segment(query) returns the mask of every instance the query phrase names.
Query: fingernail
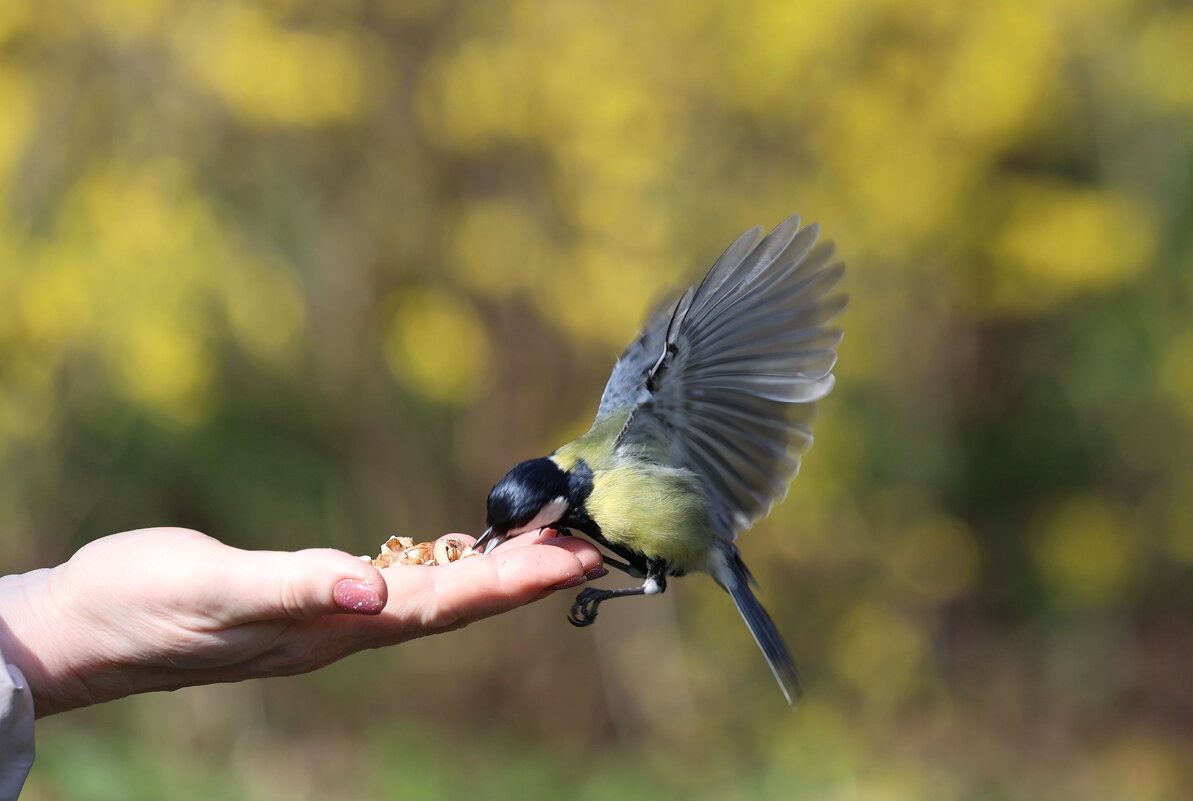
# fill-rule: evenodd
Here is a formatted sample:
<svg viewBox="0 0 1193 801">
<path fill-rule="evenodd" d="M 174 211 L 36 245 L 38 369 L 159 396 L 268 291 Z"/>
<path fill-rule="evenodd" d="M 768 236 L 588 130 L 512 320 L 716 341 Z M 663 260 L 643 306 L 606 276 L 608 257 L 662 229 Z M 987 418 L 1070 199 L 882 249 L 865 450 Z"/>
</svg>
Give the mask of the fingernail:
<svg viewBox="0 0 1193 801">
<path fill-rule="evenodd" d="M 581 575 L 572 577 L 549 587 L 546 589 L 553 590 L 562 590 L 571 588 L 582 584 L 588 580 L 587 575 Z"/>
<path fill-rule="evenodd" d="M 384 608 L 384 604 L 375 589 L 369 584 L 363 581 L 351 579 L 343 579 L 336 584 L 333 591 L 333 600 L 338 607 L 346 611 L 364 614 L 377 614 Z"/>
<path fill-rule="evenodd" d="M 607 575 L 609 571 L 602 566 L 597 566 L 590 569 L 584 574 L 586 580 L 596 579 Z"/>
</svg>

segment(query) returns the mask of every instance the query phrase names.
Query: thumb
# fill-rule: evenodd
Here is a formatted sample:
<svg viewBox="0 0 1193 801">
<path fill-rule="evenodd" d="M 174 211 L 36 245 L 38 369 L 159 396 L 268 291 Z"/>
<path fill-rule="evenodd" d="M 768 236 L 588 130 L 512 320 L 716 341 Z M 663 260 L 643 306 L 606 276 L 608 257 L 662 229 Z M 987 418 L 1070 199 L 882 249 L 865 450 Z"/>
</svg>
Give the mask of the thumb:
<svg viewBox="0 0 1193 801">
<path fill-rule="evenodd" d="M 303 619 L 337 613 L 378 614 L 384 608 L 388 595 L 386 583 L 375 567 L 357 557 L 335 549 L 310 549 L 294 552 L 245 551 L 223 572 L 227 584 L 219 594 L 225 616 L 242 622 L 280 618 Z"/>
</svg>

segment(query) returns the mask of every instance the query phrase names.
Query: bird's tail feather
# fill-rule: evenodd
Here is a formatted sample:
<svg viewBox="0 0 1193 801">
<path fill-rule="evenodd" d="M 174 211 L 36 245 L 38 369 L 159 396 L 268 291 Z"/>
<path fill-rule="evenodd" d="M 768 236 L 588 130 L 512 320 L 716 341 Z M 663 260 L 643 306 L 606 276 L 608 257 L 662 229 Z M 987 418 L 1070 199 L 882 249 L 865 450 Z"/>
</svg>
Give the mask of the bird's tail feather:
<svg viewBox="0 0 1193 801">
<path fill-rule="evenodd" d="M 764 656 L 788 703 L 794 708 L 802 692 L 797 667 L 787 647 L 769 615 L 754 595 L 750 587 L 752 578 L 735 546 L 729 544 L 723 569 L 717 569 L 715 579 L 730 595 Z"/>
</svg>

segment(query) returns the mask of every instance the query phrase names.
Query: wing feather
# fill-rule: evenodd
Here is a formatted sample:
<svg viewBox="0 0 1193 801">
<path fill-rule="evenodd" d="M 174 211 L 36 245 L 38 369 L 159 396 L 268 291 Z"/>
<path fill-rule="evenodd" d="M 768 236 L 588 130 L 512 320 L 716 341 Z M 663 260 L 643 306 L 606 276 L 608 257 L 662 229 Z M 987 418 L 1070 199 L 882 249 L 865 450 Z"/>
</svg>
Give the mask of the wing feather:
<svg viewBox="0 0 1193 801">
<path fill-rule="evenodd" d="M 605 387 L 596 416 L 597 420 L 612 411 L 628 407 L 636 407 L 644 400 L 647 379 L 656 366 L 672 328 L 678 326 L 689 311 L 696 289 L 692 288 L 680 298 L 671 298 L 659 304 L 633 342 L 629 345 L 616 364 Z M 718 259 L 705 278 L 705 282 L 716 281 L 718 285 L 737 269 L 759 244 L 763 230 L 760 226 L 755 226 L 741 235 Z"/>
<path fill-rule="evenodd" d="M 729 247 L 699 284 L 678 300 L 660 308 L 619 361 L 605 391 L 598 416 L 628 407 L 632 410 L 615 447 L 656 455 L 670 464 L 687 467 L 699 475 L 712 499 L 714 518 L 727 540 L 767 513 L 783 495 L 799 467 L 800 457 L 812 444 L 811 422 L 816 401 L 831 392 L 841 330 L 827 325 L 847 306 L 845 294 L 829 294 L 842 278 L 844 266 L 835 260 L 832 242 L 816 244 L 819 229 L 815 224 L 802 228 L 794 215 L 761 239 L 761 229 L 750 229 Z"/>
</svg>

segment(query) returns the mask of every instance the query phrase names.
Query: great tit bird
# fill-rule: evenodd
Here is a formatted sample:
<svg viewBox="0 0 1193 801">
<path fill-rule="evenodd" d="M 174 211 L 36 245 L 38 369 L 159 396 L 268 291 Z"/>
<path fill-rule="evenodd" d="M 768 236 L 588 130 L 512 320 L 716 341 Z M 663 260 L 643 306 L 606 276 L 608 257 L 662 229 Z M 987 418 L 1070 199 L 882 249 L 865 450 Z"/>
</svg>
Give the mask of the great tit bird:
<svg viewBox="0 0 1193 801">
<path fill-rule="evenodd" d="M 662 594 L 669 578 L 698 570 L 709 574 L 734 600 L 790 705 L 801 693 L 796 665 L 771 619 L 750 588 L 755 583 L 735 544 L 736 536 L 762 517 L 782 498 L 812 440 L 810 424 L 816 402 L 830 393 L 841 329 L 827 326 L 848 303 L 845 294 L 830 294 L 845 272 L 830 241 L 817 245 L 818 225 L 801 228 L 798 216 L 790 217 L 763 239 L 759 226 L 745 233 L 725 251 L 700 283 L 657 310 L 614 366 L 590 431 L 548 455 L 515 465 L 488 495 L 488 528 L 476 545 L 487 551 L 513 535 L 545 527 L 582 532 L 625 561 L 607 558 L 606 563 L 644 581 L 641 585 L 618 589 L 583 589 L 568 616 L 577 627 L 592 624 L 602 602 L 614 597 Z"/>
</svg>

